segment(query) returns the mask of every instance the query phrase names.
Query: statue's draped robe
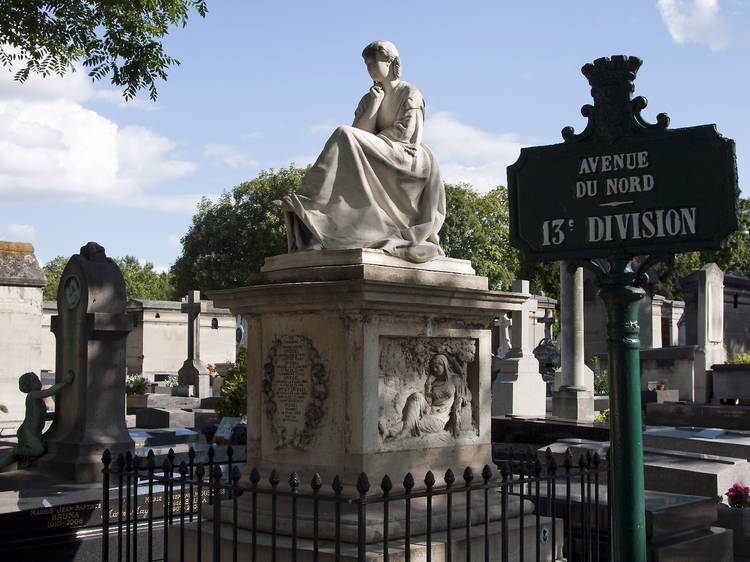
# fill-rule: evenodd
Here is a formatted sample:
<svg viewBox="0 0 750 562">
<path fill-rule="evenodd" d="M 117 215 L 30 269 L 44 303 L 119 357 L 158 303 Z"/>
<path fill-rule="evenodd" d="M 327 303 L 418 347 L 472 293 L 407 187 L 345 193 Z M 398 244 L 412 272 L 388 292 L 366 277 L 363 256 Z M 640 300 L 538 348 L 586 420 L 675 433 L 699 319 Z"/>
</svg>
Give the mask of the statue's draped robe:
<svg viewBox="0 0 750 562">
<path fill-rule="evenodd" d="M 377 135 L 348 125 L 339 127 L 329 139 L 318 159 L 306 175 L 297 193 L 285 197 L 281 202 L 287 225 L 289 251 L 311 249 L 379 248 L 395 256 L 417 262 L 424 262 L 445 254 L 439 244 L 438 234 L 445 217 L 445 192 L 436 159 L 429 148 L 421 143 L 424 114 L 424 101 L 418 88 L 399 81 L 389 96 L 383 100 L 377 114 Z M 355 113 L 355 124 L 365 110 L 367 101 L 364 96 Z"/>
</svg>

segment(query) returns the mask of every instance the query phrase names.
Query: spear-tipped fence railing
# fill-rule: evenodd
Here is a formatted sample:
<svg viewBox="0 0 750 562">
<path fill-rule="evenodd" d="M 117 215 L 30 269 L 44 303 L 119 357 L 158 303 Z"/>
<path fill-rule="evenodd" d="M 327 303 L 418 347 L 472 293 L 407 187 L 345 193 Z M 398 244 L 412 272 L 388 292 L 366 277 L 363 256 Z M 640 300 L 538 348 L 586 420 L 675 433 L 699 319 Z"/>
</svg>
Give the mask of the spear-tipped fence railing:
<svg viewBox="0 0 750 562">
<path fill-rule="evenodd" d="M 283 485 L 281 475 L 274 469 L 264 481 L 258 469 L 251 469 L 245 481 L 229 447 L 227 461 L 219 463 L 210 448 L 207 463 L 197 462 L 193 450 L 178 464 L 171 450 L 158 470 L 152 451 L 145 457 L 103 455 L 102 560 L 162 560 L 190 560 L 275 561 L 277 556 L 293 560 L 304 550 L 304 559 L 366 560 L 369 552 L 378 552 L 384 562 L 394 557 L 409 562 L 415 554 L 428 561 L 539 561 L 564 558 L 568 561 L 598 562 L 608 560 L 608 533 L 606 496 L 608 462 L 589 451 L 576 459 L 568 450 L 560 461 L 549 451 L 505 449 L 496 460 L 499 470 L 485 466 L 478 479 L 471 468 L 464 469 L 460 483 L 450 468 L 439 481 L 430 470 L 423 478 L 424 487 L 417 488 L 413 475 L 408 472 L 397 489 L 387 474 L 375 490 L 367 474 L 361 473 L 349 490 L 338 475 L 327 486 L 316 472 L 306 486 L 299 474 L 293 471 Z M 155 552 L 155 534 L 161 529 L 162 550 Z M 243 533 L 239 540 L 241 510 Z"/>
</svg>

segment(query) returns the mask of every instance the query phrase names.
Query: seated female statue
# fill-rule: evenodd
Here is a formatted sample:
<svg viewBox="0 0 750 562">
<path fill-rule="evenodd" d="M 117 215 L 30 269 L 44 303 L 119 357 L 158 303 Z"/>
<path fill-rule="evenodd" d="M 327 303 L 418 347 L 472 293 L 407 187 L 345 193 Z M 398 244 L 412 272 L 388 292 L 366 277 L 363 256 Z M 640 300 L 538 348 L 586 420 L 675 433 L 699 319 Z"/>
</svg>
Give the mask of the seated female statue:
<svg viewBox="0 0 750 562">
<path fill-rule="evenodd" d="M 303 180 L 297 193 L 287 196 L 280 203 L 286 220 L 289 251 L 316 249 L 379 248 L 392 255 L 416 262 L 424 262 L 445 254 L 439 244 L 438 232 L 445 218 L 445 191 L 436 160 L 430 149 L 421 142 L 425 105 L 420 90 L 400 80 L 401 64 L 396 47 L 388 41 L 375 41 L 365 48 L 362 55 L 374 84 L 358 104 L 353 125 L 339 127 L 328 140 L 322 152 Z"/>
</svg>

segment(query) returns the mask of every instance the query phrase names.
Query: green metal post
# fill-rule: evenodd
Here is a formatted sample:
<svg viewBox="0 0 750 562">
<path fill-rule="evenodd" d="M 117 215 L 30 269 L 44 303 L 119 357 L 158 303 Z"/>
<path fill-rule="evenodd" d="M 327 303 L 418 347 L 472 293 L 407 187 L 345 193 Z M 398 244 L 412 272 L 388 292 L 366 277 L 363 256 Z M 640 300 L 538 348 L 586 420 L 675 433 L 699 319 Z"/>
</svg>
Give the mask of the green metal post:
<svg viewBox="0 0 750 562">
<path fill-rule="evenodd" d="M 609 497 L 611 540 L 611 559 L 615 562 L 646 562 L 645 510 L 641 403 L 640 399 L 639 326 L 637 321 L 638 305 L 645 292 L 635 285 L 639 280 L 630 265 L 630 258 L 619 257 L 614 260 L 612 269 L 603 276 L 602 287 L 599 293 L 606 305 L 608 316 L 607 335 L 608 339 L 610 399 L 610 456 L 612 475 Z"/>
</svg>

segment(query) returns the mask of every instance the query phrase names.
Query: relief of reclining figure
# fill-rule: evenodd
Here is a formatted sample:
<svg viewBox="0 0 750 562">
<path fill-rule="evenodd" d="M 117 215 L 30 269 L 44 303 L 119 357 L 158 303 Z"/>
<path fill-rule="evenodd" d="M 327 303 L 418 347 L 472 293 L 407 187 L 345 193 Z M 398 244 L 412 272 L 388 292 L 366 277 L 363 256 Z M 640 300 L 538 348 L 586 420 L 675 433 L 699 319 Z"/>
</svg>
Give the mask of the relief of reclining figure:
<svg viewBox="0 0 750 562">
<path fill-rule="evenodd" d="M 429 366 L 429 374 L 425 383 L 424 393 L 415 392 L 409 395 L 402 411 L 402 423 L 400 428 L 386 429 L 381 422 L 379 429 L 385 439 L 392 439 L 438 433 L 446 431 L 456 438 L 461 432 L 472 427 L 471 392 L 464 377 L 451 371 L 448 358 L 442 354 L 432 356 Z"/>
</svg>

